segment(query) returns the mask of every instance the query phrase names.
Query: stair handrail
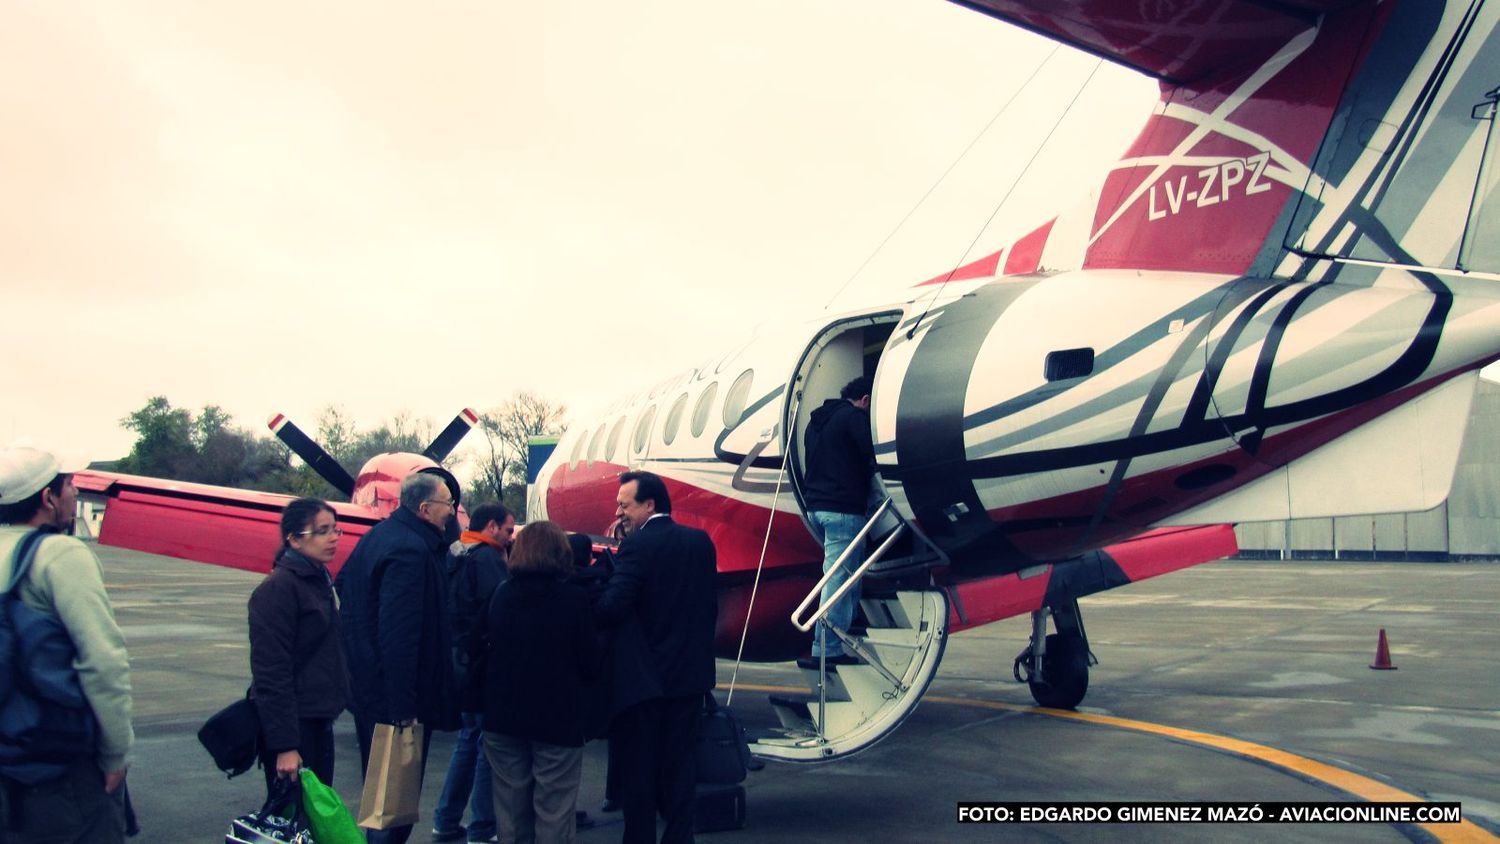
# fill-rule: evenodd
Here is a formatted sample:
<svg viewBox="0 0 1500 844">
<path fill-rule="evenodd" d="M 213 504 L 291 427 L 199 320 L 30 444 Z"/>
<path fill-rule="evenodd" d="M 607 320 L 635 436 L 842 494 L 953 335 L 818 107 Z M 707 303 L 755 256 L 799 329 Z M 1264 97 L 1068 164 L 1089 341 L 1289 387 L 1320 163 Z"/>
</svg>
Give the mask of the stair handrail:
<svg viewBox="0 0 1500 844">
<path fill-rule="evenodd" d="M 813 615 L 804 621 L 798 619 L 815 600 L 820 599 L 823 588 L 857 548 L 862 547 L 863 541 L 873 527 L 893 506 L 892 498 L 887 497 L 840 555 L 835 564 L 828 569 L 791 615 L 792 624 L 801 632 L 807 632 L 820 620 L 856 585 L 871 566 L 878 562 L 901 535 L 905 532 L 906 524 L 903 519 L 900 523 L 869 558 L 853 572 L 828 601 L 821 604 Z"/>
</svg>

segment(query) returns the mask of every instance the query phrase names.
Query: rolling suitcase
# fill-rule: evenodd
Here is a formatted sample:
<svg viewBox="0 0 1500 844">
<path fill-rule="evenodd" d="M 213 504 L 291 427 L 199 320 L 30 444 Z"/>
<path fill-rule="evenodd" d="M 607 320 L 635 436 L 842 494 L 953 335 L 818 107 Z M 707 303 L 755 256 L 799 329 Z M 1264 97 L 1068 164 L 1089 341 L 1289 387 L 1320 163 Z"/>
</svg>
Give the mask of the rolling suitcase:
<svg viewBox="0 0 1500 844">
<path fill-rule="evenodd" d="M 696 787 L 694 807 L 694 833 L 705 833 L 741 829 L 746 824 L 746 793 L 743 785 L 714 785 L 700 784 Z"/>
</svg>

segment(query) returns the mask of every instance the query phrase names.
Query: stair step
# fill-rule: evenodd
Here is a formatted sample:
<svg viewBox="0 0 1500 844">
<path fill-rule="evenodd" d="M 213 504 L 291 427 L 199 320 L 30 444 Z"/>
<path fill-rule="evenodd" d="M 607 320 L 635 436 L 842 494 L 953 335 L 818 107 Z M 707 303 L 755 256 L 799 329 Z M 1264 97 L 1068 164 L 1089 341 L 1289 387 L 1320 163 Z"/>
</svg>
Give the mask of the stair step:
<svg viewBox="0 0 1500 844">
<path fill-rule="evenodd" d="M 816 733 L 816 727 L 808 700 L 802 697 L 773 696 L 769 696 L 769 702 L 783 727 L 801 733 Z M 815 705 L 815 697 L 811 702 Z"/>
<path fill-rule="evenodd" d="M 844 680 L 839 676 L 839 669 L 859 668 L 862 666 L 828 664 L 823 680 L 827 701 L 847 701 L 851 699 Z M 797 661 L 805 680 L 810 688 L 816 693 L 819 680 L 818 663 L 815 658 L 804 658 Z"/>
<path fill-rule="evenodd" d="M 879 653 L 892 648 L 909 651 L 921 646 L 914 638 L 910 629 L 904 628 L 870 628 L 862 640 L 865 645 L 874 649 Z"/>
<path fill-rule="evenodd" d="M 867 596 L 861 599 L 861 609 L 870 629 L 910 629 L 912 625 L 910 613 L 899 594 L 890 596 Z"/>
</svg>

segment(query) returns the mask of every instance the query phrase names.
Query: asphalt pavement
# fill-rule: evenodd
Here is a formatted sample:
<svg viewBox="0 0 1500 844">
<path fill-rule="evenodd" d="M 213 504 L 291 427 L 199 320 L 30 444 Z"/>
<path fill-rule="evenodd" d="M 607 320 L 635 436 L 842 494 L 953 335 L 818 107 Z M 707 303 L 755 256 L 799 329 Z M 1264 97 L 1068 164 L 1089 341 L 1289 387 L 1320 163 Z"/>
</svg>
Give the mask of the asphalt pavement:
<svg viewBox="0 0 1500 844">
<path fill-rule="evenodd" d="M 1085 598 L 1082 607 L 1093 652 L 1098 658 L 1080 717 L 1032 708 L 1028 691 L 1010 678 L 1011 661 L 1025 643 L 1030 621 L 1015 618 L 951 637 L 937 679 L 918 710 L 887 740 L 856 756 L 813 766 L 770 763 L 747 779 L 748 821 L 744 830 L 703 835 L 704 840 L 734 842 L 971 840 L 1072 841 L 1275 840 L 1282 841 L 1493 840 L 1500 823 L 1500 564 L 1223 561 Z M 138 744 L 129 780 L 146 842 L 220 842 L 231 817 L 258 807 L 264 791 L 259 770 L 227 781 L 194 736 L 205 717 L 244 693 L 248 676 L 245 602 L 259 575 L 100 546 L 112 599 L 131 651 Z M 1461 802 L 1466 825 L 1334 824 L 958 824 L 958 801 L 1364 801 L 1380 787 L 1413 800 Z M 741 665 L 732 705 L 750 729 L 775 725 L 767 694 L 806 687 L 793 665 Z M 600 815 L 605 754 L 597 742 L 587 748 L 580 805 L 601 822 L 580 833 L 580 841 L 613 841 L 620 835 L 619 815 Z M 352 807 L 359 801 L 359 772 L 351 719 L 346 715 L 335 725 L 340 744 L 334 784 Z M 415 842 L 430 841 L 430 816 L 446 771 L 452 734 L 435 736 Z M 1371 671 L 1379 629 L 1386 629 L 1395 671 Z M 736 666 L 720 661 L 722 701 Z"/>
</svg>

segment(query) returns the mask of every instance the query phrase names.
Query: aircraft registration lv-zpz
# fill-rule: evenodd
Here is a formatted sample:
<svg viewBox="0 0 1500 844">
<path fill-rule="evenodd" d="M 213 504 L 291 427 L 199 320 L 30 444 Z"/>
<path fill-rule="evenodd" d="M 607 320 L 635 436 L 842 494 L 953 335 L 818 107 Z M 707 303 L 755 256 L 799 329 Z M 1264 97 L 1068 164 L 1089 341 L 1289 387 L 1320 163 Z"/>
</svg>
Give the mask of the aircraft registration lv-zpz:
<svg viewBox="0 0 1500 844">
<path fill-rule="evenodd" d="M 1040 704 L 1069 707 L 1083 700 L 1092 659 L 1078 607 L 1079 597 L 1235 553 L 1232 522 L 1429 509 L 1447 497 L 1479 369 L 1500 357 L 1500 148 L 1495 110 L 1500 94 L 1500 5 L 1434 0 L 962 0 L 961 5 L 1137 70 L 1160 82 L 1160 100 L 1137 139 L 1084 202 L 993 254 L 916 287 L 909 298 L 776 329 L 614 405 L 605 416 L 569 429 L 539 474 L 528 510 L 579 532 L 599 532 L 612 520 L 619 472 L 642 467 L 666 478 L 678 520 L 708 530 L 719 550 L 720 652 L 762 661 L 805 655 L 818 602 L 821 555 L 802 502 L 800 441 L 811 410 L 856 374 L 873 377 L 872 431 L 882 503 L 862 559 L 864 625 L 846 643 L 861 664 L 806 667 L 815 696 L 772 700 L 785 729 L 753 744 L 758 755 L 792 761 L 826 761 L 871 746 L 909 715 L 935 675 L 949 633 L 1030 612 L 1032 637 L 1014 665 Z M 112 518 L 130 516 L 111 505 L 101 541 L 111 542 Z M 223 563 L 202 549 L 165 552 Z"/>
</svg>

